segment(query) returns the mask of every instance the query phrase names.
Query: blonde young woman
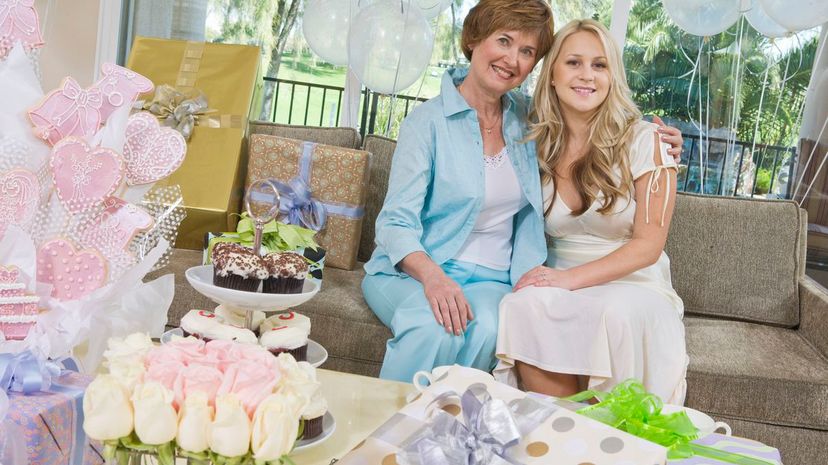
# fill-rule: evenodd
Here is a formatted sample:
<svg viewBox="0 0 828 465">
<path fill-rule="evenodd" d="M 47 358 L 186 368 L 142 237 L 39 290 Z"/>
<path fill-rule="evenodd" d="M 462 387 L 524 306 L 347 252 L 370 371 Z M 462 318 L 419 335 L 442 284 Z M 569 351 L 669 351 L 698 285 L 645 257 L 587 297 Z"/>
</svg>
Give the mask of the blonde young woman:
<svg viewBox="0 0 828 465">
<path fill-rule="evenodd" d="M 543 189 L 546 233 L 554 238 L 546 266 L 538 266 L 524 275 L 500 304 L 496 377 L 531 390 L 557 396 L 570 395 L 584 388 L 608 389 L 627 378 L 636 378 L 667 402 L 684 403 L 687 358 L 682 320 L 683 304 L 671 285 L 668 257 L 663 253 L 674 205 L 676 185 L 676 164 L 659 139 L 655 124 L 644 122 L 629 93 L 618 48 L 603 25 L 590 19 L 570 22 L 556 34 L 554 44 L 545 61 L 534 99 L 534 124 L 529 135 L 537 144 Z"/>
</svg>

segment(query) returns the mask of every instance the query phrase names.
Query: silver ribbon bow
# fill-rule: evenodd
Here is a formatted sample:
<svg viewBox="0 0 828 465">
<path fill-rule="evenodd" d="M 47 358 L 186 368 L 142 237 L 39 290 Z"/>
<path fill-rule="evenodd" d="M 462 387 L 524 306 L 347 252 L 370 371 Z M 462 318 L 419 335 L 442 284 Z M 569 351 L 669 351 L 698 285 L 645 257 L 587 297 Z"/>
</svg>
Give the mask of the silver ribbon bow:
<svg viewBox="0 0 828 465">
<path fill-rule="evenodd" d="M 523 465 L 518 461 L 507 456 L 507 450 L 518 443 L 522 437 L 536 428 L 554 412 L 555 408 L 530 398 L 516 400 L 507 405 L 503 400 L 492 398 L 484 384 L 476 384 L 469 387 L 460 398 L 464 423 L 439 408 L 435 409 L 430 423 L 416 432 L 401 444 L 401 450 L 396 454 L 399 465 Z M 449 398 L 459 396 L 454 392 L 447 392 L 435 398 L 431 405 L 439 405 Z"/>
<path fill-rule="evenodd" d="M 206 115 L 215 112 L 209 108 L 206 96 L 200 93 L 185 94 L 168 85 L 157 86 L 155 95 L 152 101 L 143 105 L 143 109 L 147 110 L 154 114 L 164 126 L 170 127 L 181 133 L 185 139 L 190 140 L 195 124 L 205 124 L 211 127 L 218 127 L 220 126 Z"/>
</svg>

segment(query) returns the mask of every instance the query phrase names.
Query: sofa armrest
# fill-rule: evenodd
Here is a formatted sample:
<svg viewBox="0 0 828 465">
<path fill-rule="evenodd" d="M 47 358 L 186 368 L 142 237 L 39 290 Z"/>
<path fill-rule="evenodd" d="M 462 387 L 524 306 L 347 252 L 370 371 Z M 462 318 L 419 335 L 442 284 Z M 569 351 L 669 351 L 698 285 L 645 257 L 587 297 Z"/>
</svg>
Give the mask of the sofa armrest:
<svg viewBox="0 0 828 465">
<path fill-rule="evenodd" d="M 824 355 L 828 357 L 828 291 L 811 278 L 806 276 L 800 280 L 800 320 L 799 333 Z"/>
</svg>

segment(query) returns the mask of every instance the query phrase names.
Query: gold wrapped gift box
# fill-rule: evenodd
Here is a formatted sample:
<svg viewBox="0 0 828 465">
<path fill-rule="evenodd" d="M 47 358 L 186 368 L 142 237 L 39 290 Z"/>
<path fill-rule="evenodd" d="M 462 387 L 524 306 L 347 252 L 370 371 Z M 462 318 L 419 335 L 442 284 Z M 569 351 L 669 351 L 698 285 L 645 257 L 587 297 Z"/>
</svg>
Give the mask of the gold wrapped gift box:
<svg viewBox="0 0 828 465">
<path fill-rule="evenodd" d="M 187 156 L 178 170 L 157 185 L 180 185 L 187 215 L 178 232 L 177 248 L 202 249 L 205 233 L 212 231 L 234 231 L 237 219 L 233 214 L 240 211 L 246 165 L 245 138 L 251 103 L 256 101 L 259 80 L 260 49 L 254 46 L 207 43 L 136 37 L 126 66 L 148 78 L 157 86 L 165 84 L 172 86 L 184 93 L 201 93 L 206 96 L 210 112 L 194 129 L 188 144 Z M 147 100 L 152 99 L 152 94 L 143 96 Z"/>
<path fill-rule="evenodd" d="M 270 135 L 251 134 L 250 141 L 247 185 L 259 179 L 275 179 L 286 184 L 298 176 L 310 188 L 312 198 L 319 201 L 326 207 L 327 223 L 313 238 L 326 250 L 325 266 L 349 270 L 355 267 L 360 240 L 367 190 L 370 154 L 364 151 L 312 143 Z"/>
</svg>

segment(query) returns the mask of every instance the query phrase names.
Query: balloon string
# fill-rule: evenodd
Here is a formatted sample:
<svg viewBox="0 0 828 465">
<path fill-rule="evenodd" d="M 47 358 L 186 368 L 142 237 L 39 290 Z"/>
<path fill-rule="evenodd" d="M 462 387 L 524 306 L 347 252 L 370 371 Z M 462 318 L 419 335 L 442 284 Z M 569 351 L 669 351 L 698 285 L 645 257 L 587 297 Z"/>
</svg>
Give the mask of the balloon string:
<svg viewBox="0 0 828 465">
<path fill-rule="evenodd" d="M 806 163 L 803 169 L 794 191 L 792 198 L 796 198 L 804 178 L 817 147 L 819 142 L 822 138 L 823 133 L 828 125 L 828 119 L 827 117 L 824 123 L 819 134 L 815 140 L 815 143 L 806 161 Z M 804 201 L 804 195 L 800 202 L 800 206 Z M 814 178 L 816 180 L 816 172 Z M 819 171 L 818 167 L 817 174 Z"/>
<path fill-rule="evenodd" d="M 792 198 L 796 198 L 798 192 L 804 179 L 805 174 L 810 164 L 816 149 L 816 144 L 815 144 L 807 159 L 801 175 L 795 187 Z M 798 113 L 797 121 L 799 122 L 798 127 L 801 127 L 804 110 L 808 95 L 812 89 L 810 81 L 803 98 L 801 107 Z M 812 70 L 819 69 L 820 63 L 824 49 L 825 44 L 828 40 L 822 40 L 818 48 Z M 824 124 L 816 140 L 817 142 L 821 140 L 826 125 Z M 812 74 L 811 81 L 815 80 L 814 79 Z"/>
<path fill-rule="evenodd" d="M 736 59 L 730 76 L 735 76 L 732 82 L 731 90 L 731 94 L 733 101 L 733 105 L 731 109 L 730 121 L 732 129 L 727 139 L 726 150 L 725 154 L 730 154 L 733 150 L 737 137 L 738 127 L 740 116 L 740 101 L 739 97 L 741 89 L 741 57 L 744 35 L 744 17 L 741 17 L 738 23 L 737 30 L 737 40 Z M 736 173 L 738 179 L 740 173 Z"/>
<path fill-rule="evenodd" d="M 799 203 L 800 208 L 807 198 L 810 191 L 817 179 L 822 170 L 823 167 L 828 159 L 828 150 L 824 155 L 822 160 L 815 173 L 810 183 L 809 184 L 807 189 Z M 818 144 L 818 141 L 814 145 L 815 148 Z M 825 120 L 828 122 L 828 119 Z"/>
<path fill-rule="evenodd" d="M 703 178 L 702 159 L 704 155 L 703 148 L 702 110 L 701 107 L 701 71 L 699 70 L 699 66 L 702 50 L 702 38 L 700 37 L 697 57 L 694 62 L 687 57 L 693 65 L 690 84 L 688 87 L 688 91 L 686 104 L 686 108 L 688 108 L 688 117 L 693 125 L 699 133 L 699 144 L 700 174 L 703 186 Z M 698 120 L 694 119 L 690 111 L 694 81 L 696 80 L 696 75 L 698 72 Z M 683 47 L 679 48 L 683 51 Z"/>
<path fill-rule="evenodd" d="M 756 141 L 758 136 L 760 119 L 767 83 L 770 68 L 770 64 L 766 69 L 764 75 L 757 112 L 752 140 L 752 145 L 750 153 L 751 160 L 753 160 L 756 147 Z M 760 166 L 756 165 L 756 176 L 758 176 Z M 753 197 L 753 187 L 751 187 L 750 196 Z M 736 176 L 740 176 L 739 172 Z"/>
</svg>

